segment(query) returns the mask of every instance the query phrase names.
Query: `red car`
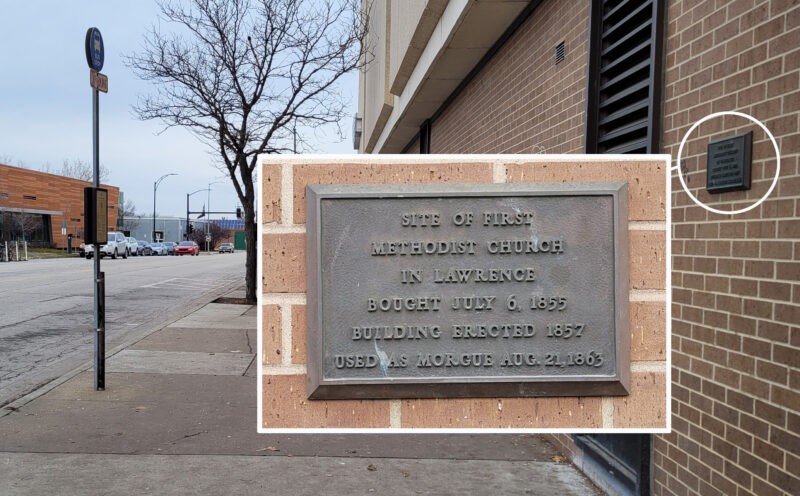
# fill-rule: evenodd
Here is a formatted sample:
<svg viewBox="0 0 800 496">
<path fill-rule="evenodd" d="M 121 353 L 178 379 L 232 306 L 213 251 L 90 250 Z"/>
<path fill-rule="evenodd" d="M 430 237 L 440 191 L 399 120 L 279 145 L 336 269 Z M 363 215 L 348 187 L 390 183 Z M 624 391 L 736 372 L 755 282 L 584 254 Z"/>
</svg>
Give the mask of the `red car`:
<svg viewBox="0 0 800 496">
<path fill-rule="evenodd" d="M 199 255 L 199 247 L 196 242 L 192 241 L 183 241 L 178 244 L 175 248 L 175 254 L 181 256 L 185 254 L 194 255 Z"/>
</svg>

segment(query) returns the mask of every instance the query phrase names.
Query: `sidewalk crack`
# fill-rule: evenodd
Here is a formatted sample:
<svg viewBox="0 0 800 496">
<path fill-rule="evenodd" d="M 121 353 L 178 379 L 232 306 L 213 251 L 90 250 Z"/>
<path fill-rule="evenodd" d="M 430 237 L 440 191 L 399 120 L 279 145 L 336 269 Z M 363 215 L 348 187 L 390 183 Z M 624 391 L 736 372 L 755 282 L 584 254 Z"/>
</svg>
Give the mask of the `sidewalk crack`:
<svg viewBox="0 0 800 496">
<path fill-rule="evenodd" d="M 245 329 L 244 332 L 248 349 L 249 354 L 253 354 L 253 350 L 250 341 L 248 331 L 249 330 Z"/>
<path fill-rule="evenodd" d="M 205 430 L 201 431 L 199 431 L 195 433 L 185 435 L 181 437 L 171 441 L 169 441 L 163 444 L 168 444 L 173 445 L 180 441 L 193 437 L 197 436 L 204 433 L 205 433 L 209 432 Z"/>
</svg>

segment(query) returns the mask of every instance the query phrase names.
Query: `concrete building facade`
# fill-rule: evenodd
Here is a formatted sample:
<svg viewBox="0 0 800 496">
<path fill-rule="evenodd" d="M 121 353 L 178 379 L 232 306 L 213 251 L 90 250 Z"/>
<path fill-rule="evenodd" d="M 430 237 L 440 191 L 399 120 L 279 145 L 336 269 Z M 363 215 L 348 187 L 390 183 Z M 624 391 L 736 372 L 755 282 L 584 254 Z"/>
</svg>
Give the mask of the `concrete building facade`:
<svg viewBox="0 0 800 496">
<path fill-rule="evenodd" d="M 25 239 L 36 245 L 60 248 L 66 248 L 69 234 L 73 236 L 73 247 L 77 247 L 83 240 L 84 230 L 84 188 L 92 184 L 89 182 L 53 174 L 0 164 L 0 242 Z M 119 187 L 102 185 L 108 192 L 108 222 L 109 230 L 113 230 L 117 224 L 119 193 Z"/>
<path fill-rule="evenodd" d="M 550 437 L 609 493 L 672 495 L 771 495 L 800 494 L 800 255 L 800 4 L 795 0 L 595 0 L 591 1 L 375 0 L 370 10 L 370 60 L 360 78 L 359 117 L 362 131 L 355 144 L 361 153 L 668 153 L 676 160 L 681 141 L 695 123 L 715 112 L 742 112 L 763 123 L 776 142 L 755 122 L 734 114 L 707 119 L 689 134 L 673 177 L 672 214 L 672 432 L 666 435 L 555 435 Z M 752 184 L 749 190 L 713 194 L 706 191 L 706 149 L 712 140 L 751 132 L 752 136 Z M 742 210 L 759 202 L 753 209 L 737 214 L 715 213 L 702 205 L 722 211 Z M 779 149 L 780 172 L 777 168 L 775 145 Z"/>
</svg>

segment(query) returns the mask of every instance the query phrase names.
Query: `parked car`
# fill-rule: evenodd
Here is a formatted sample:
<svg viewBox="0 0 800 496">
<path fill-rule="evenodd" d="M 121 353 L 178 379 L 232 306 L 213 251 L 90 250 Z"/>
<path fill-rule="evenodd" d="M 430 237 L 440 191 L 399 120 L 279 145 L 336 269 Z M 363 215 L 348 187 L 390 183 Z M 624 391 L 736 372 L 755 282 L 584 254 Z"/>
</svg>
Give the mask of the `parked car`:
<svg viewBox="0 0 800 496">
<path fill-rule="evenodd" d="M 124 235 L 119 232 L 107 232 L 107 243 L 101 246 L 99 251 L 101 258 L 105 256 L 111 256 L 112 259 L 116 259 L 118 256 L 122 256 L 123 260 L 127 258 L 129 251 L 128 243 Z M 93 258 L 94 250 L 94 246 L 91 244 L 86 244 L 84 247 L 87 259 Z"/>
<path fill-rule="evenodd" d="M 167 248 L 165 247 L 163 243 L 157 242 L 153 242 L 155 243 L 150 243 L 150 248 L 153 255 L 166 255 L 167 253 Z"/>
<path fill-rule="evenodd" d="M 127 239 L 129 255 L 138 256 L 142 254 L 137 240 L 132 237 L 125 238 Z"/>
<path fill-rule="evenodd" d="M 234 243 L 223 243 L 219 245 L 218 250 L 219 254 L 226 253 L 235 253 Z"/>
<path fill-rule="evenodd" d="M 146 256 L 152 255 L 152 251 L 150 247 L 150 244 L 145 241 L 141 240 L 137 240 L 138 247 L 138 251 L 141 255 Z"/>
<path fill-rule="evenodd" d="M 182 255 L 186 254 L 195 256 L 199 255 L 199 247 L 196 242 L 192 241 L 184 241 L 179 243 L 175 249 L 175 255 Z"/>
<path fill-rule="evenodd" d="M 166 255 L 176 255 L 175 250 L 175 248 L 177 244 L 174 242 L 171 242 L 167 241 L 162 244 L 166 247 L 167 251 Z"/>
</svg>

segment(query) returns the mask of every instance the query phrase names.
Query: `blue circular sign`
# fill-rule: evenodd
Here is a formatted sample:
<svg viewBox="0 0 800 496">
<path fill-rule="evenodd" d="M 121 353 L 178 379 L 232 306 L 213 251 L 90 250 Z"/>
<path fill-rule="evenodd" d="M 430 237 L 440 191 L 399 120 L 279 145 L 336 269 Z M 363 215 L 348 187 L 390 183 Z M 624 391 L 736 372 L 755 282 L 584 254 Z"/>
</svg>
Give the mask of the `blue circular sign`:
<svg viewBox="0 0 800 496">
<path fill-rule="evenodd" d="M 104 49 L 102 36 L 98 28 L 92 27 L 87 30 L 85 42 L 85 50 L 88 66 L 97 71 L 101 71 L 104 63 Z"/>
</svg>

